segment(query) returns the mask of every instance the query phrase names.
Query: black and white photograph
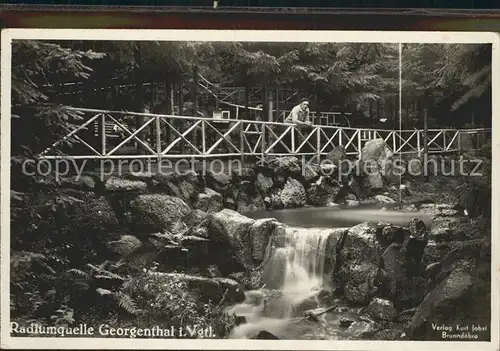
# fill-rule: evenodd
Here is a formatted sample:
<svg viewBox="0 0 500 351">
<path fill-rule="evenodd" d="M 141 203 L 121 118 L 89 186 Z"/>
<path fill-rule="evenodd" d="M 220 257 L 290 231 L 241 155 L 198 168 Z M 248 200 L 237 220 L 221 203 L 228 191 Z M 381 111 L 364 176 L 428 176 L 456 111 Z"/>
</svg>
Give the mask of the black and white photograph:
<svg viewBox="0 0 500 351">
<path fill-rule="evenodd" d="M 498 86 L 499 39 L 493 33 L 256 31 L 26 30 L 2 31 L 2 224 L 2 299 L 1 322 L 2 344 L 9 348 L 316 349 L 498 349 L 498 239 L 492 240 L 492 232 L 498 232 L 498 201 L 492 195 L 499 182 L 492 175 L 498 165 Z"/>
</svg>

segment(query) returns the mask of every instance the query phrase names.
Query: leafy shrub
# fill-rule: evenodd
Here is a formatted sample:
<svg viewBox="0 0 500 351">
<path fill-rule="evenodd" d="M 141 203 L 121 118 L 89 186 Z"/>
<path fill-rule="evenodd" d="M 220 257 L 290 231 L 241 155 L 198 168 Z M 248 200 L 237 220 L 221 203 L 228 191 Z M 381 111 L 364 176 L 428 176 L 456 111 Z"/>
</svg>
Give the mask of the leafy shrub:
<svg viewBox="0 0 500 351">
<path fill-rule="evenodd" d="M 119 295 L 121 301 L 120 305 L 133 314 L 138 316 L 138 321 L 150 325 L 153 320 L 155 324 L 167 320 L 169 326 L 182 327 L 197 325 L 201 328 L 211 327 L 219 338 L 225 337 L 235 325 L 235 317 L 225 312 L 222 305 L 223 301 L 209 301 L 204 304 L 194 290 L 190 290 L 187 283 L 178 277 L 172 276 L 166 281 L 164 276 L 157 274 L 154 268 L 126 281 Z"/>
</svg>

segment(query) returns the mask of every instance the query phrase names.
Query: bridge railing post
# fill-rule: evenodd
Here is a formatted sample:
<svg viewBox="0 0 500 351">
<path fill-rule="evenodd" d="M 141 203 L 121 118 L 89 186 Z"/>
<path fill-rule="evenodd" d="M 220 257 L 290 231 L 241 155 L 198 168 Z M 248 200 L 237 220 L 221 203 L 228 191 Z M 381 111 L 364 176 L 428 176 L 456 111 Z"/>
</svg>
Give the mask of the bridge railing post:
<svg viewBox="0 0 500 351">
<path fill-rule="evenodd" d="M 396 131 L 394 131 L 392 132 L 392 136 L 393 152 L 395 155 L 396 151 Z"/>
<path fill-rule="evenodd" d="M 458 133 L 457 137 L 457 141 L 458 155 L 459 157 L 462 153 L 461 140 L 461 131 L 459 130 L 456 132 Z"/>
<path fill-rule="evenodd" d="M 316 128 L 316 152 L 318 164 L 320 163 L 321 159 L 321 149 L 320 136 L 321 128 L 322 127 L 318 126 Z"/>
<path fill-rule="evenodd" d="M 293 125 L 291 131 L 291 139 L 290 137 L 291 143 L 291 150 L 294 155 L 296 153 L 295 144 L 296 127 L 297 126 Z"/>
<path fill-rule="evenodd" d="M 206 155 L 206 131 L 205 120 L 202 120 L 201 123 L 202 127 L 201 132 L 202 130 L 202 154 L 204 158 Z"/>
<path fill-rule="evenodd" d="M 420 138 L 420 130 L 417 130 L 417 152 L 419 159 L 421 156 L 421 148 L 420 141 L 421 143 Z"/>
<path fill-rule="evenodd" d="M 104 113 L 100 115 L 101 117 L 101 139 L 102 155 L 106 155 L 106 116 Z"/>
<path fill-rule="evenodd" d="M 261 142 L 261 161 L 263 165 L 264 163 L 265 157 L 266 139 L 266 125 L 267 124 L 263 123 L 261 125 L 261 137 L 262 135 Z"/>
<path fill-rule="evenodd" d="M 361 136 L 361 129 L 358 129 L 357 132 L 357 138 L 358 154 L 358 158 L 361 159 L 361 147 L 362 143 Z"/>
<path fill-rule="evenodd" d="M 157 159 L 157 163 L 158 171 L 160 170 L 161 164 L 162 154 L 161 135 L 161 123 L 160 116 L 156 116 L 155 119 L 156 142 Z"/>
<path fill-rule="evenodd" d="M 244 161 L 244 157 L 245 153 L 244 148 L 244 135 L 245 127 L 244 122 L 241 122 L 239 130 L 240 144 L 240 151 L 241 157 L 240 155 L 241 161 L 242 164 Z"/>
</svg>

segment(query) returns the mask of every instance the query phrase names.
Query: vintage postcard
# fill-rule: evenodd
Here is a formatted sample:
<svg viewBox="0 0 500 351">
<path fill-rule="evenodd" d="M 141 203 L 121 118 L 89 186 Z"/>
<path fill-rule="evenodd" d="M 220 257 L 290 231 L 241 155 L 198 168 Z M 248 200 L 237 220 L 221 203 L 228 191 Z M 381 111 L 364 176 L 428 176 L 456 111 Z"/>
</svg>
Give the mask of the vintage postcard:
<svg viewBox="0 0 500 351">
<path fill-rule="evenodd" d="M 4 348 L 136 349 L 453 350 L 497 350 L 499 341 L 498 238 L 498 197 L 499 117 L 499 36 L 493 33 L 425 32 L 143 30 L 46 30 L 10 29 L 2 31 L 1 47 L 1 163 L 1 343 Z"/>
</svg>

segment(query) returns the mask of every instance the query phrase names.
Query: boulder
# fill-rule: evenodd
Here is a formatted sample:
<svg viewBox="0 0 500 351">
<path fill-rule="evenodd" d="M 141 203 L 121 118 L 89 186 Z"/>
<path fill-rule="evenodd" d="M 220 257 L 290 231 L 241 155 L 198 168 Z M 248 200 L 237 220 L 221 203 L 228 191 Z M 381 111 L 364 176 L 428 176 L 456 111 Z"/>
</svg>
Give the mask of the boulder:
<svg viewBox="0 0 500 351">
<path fill-rule="evenodd" d="M 365 179 L 364 186 L 370 189 L 376 190 L 384 188 L 384 184 L 382 175 L 378 172 L 369 172 L 369 174 L 365 175 Z"/>
<path fill-rule="evenodd" d="M 224 193 L 224 191 L 228 189 L 232 181 L 233 173 L 227 173 L 222 171 L 218 172 L 210 171 L 206 173 L 205 179 L 207 187 L 211 188 L 220 193 Z"/>
<path fill-rule="evenodd" d="M 223 200 L 223 207 L 226 208 L 234 210 L 237 210 L 238 206 L 237 207 L 236 201 L 234 198 L 230 197 L 225 197 Z"/>
<path fill-rule="evenodd" d="M 108 242 L 107 245 L 110 250 L 111 251 L 116 253 L 122 257 L 126 257 L 130 255 L 140 249 L 143 245 L 140 239 L 134 236 L 130 235 L 123 235 L 117 240 Z"/>
<path fill-rule="evenodd" d="M 280 199 L 283 204 L 284 208 L 292 208 L 301 207 L 305 205 L 307 201 L 306 192 L 303 185 L 297 180 L 290 177 L 286 182 L 283 189 L 280 194 Z"/>
<path fill-rule="evenodd" d="M 397 202 L 388 196 L 384 195 L 377 195 L 373 197 L 375 198 L 374 199 L 377 203 L 392 204 L 396 203 Z"/>
<path fill-rule="evenodd" d="M 405 206 L 403 209 L 404 212 L 418 212 L 418 208 L 413 204 L 412 204 Z"/>
<path fill-rule="evenodd" d="M 244 166 L 242 167 L 237 167 L 232 169 L 232 174 L 231 179 L 237 180 L 252 180 L 255 178 L 256 172 L 254 167 L 248 167 Z"/>
<path fill-rule="evenodd" d="M 422 259 L 425 248 L 429 240 L 429 235 L 424 222 L 418 218 L 412 218 L 409 225 L 410 236 L 405 244 L 405 249 L 407 253 L 407 257 L 413 261 L 417 269 Z"/>
<path fill-rule="evenodd" d="M 352 193 L 348 193 L 345 198 L 347 200 L 354 200 L 354 201 L 358 200 L 356 195 Z"/>
<path fill-rule="evenodd" d="M 298 176 L 302 174 L 301 166 L 300 162 L 298 158 L 294 156 L 288 156 L 284 157 L 277 157 L 269 161 L 268 167 L 273 170 L 275 174 L 279 175 L 288 176 Z"/>
<path fill-rule="evenodd" d="M 343 270 L 348 275 L 344 286 L 344 295 L 347 300 L 353 303 L 358 304 L 368 303 L 377 290 L 377 281 L 379 277 L 379 266 L 372 263 L 360 263 Z"/>
<path fill-rule="evenodd" d="M 341 189 L 340 185 L 327 180 L 325 177 L 321 176 L 316 182 L 312 183 L 307 193 L 308 197 L 308 203 L 312 205 L 325 205 L 335 201 Z"/>
<path fill-rule="evenodd" d="M 141 180 L 131 180 L 123 178 L 111 176 L 106 181 L 104 186 L 106 190 L 110 192 L 121 191 L 125 191 L 129 192 L 133 191 L 140 192 L 144 192 L 148 189 L 147 183 Z"/>
<path fill-rule="evenodd" d="M 119 226 L 119 223 L 114 211 L 107 199 L 103 197 L 86 196 L 84 200 L 77 199 L 69 206 L 65 210 L 63 216 L 68 225 L 69 230 L 85 233 L 86 235 L 91 234 L 105 234 L 117 231 Z"/>
<path fill-rule="evenodd" d="M 380 228 L 375 224 L 365 222 L 352 227 L 348 229 L 346 238 L 342 250 L 341 255 L 347 257 L 341 257 L 343 262 L 345 258 L 354 259 L 360 259 L 377 264 L 379 263 L 379 258 L 383 251 L 383 247 L 379 240 L 379 232 Z"/>
<path fill-rule="evenodd" d="M 261 173 L 258 173 L 255 182 L 255 186 L 260 193 L 264 195 L 267 195 L 272 187 L 273 187 L 273 182 L 272 178 Z"/>
<path fill-rule="evenodd" d="M 269 332 L 264 330 L 261 330 L 254 338 L 254 339 L 261 340 L 279 340 L 280 338 Z"/>
<path fill-rule="evenodd" d="M 305 182 L 308 183 L 314 182 L 318 177 L 320 172 L 320 169 L 318 165 L 304 165 L 303 168 L 302 174 Z"/>
<path fill-rule="evenodd" d="M 402 335 L 403 335 L 403 330 L 401 329 L 386 329 L 379 331 L 374 334 L 374 338 L 377 340 L 400 340 Z"/>
<path fill-rule="evenodd" d="M 360 183 L 355 177 L 351 177 L 348 181 L 347 183 L 347 187 L 350 191 L 356 198 L 356 200 L 360 198 L 364 195 Z"/>
<path fill-rule="evenodd" d="M 429 233 L 431 239 L 437 242 L 447 241 L 455 239 L 454 234 L 450 227 L 450 225 L 454 222 L 448 218 L 438 217 L 433 220 Z"/>
<path fill-rule="evenodd" d="M 228 278 L 211 278 L 195 276 L 177 273 L 153 273 L 156 277 L 156 279 L 160 279 L 166 282 L 170 280 L 175 280 L 187 283 L 189 290 L 196 290 L 203 299 L 210 300 L 217 304 L 224 298 L 224 302 L 229 303 L 236 303 L 243 302 L 245 298 L 244 292 L 242 286 L 237 282 Z"/>
<path fill-rule="evenodd" d="M 411 308 L 419 304 L 424 298 L 426 296 L 427 290 L 426 290 L 428 285 L 426 279 L 419 276 L 409 276 L 403 283 L 400 287 L 400 291 L 394 301 L 395 304 L 398 309 Z"/>
<path fill-rule="evenodd" d="M 252 256 L 255 261 L 260 261 L 264 260 L 265 255 L 271 236 L 276 235 L 281 235 L 276 233 L 279 231 L 285 232 L 285 227 L 274 219 L 267 218 L 269 219 L 261 219 L 254 222 L 250 228 L 250 236 Z"/>
<path fill-rule="evenodd" d="M 408 273 L 407 270 L 406 253 L 400 243 L 392 243 L 387 248 L 382 255 L 381 266 L 384 272 L 384 285 L 386 293 L 389 297 L 397 299 L 401 292 L 401 288 L 407 278 Z"/>
<path fill-rule="evenodd" d="M 383 188 L 383 180 L 382 175 L 387 176 L 389 180 L 393 180 L 394 176 L 394 170 L 392 166 L 392 159 L 393 153 L 383 139 L 374 139 L 366 142 L 361 151 L 360 166 L 365 176 L 365 186 L 372 189 L 379 189 Z"/>
<path fill-rule="evenodd" d="M 244 216 L 237 212 L 229 209 L 225 209 L 219 212 L 211 214 L 209 224 L 209 231 L 210 239 L 216 242 L 221 242 L 227 244 L 231 248 L 236 259 L 244 268 L 251 269 L 255 267 L 252 256 L 250 237 L 250 230 L 255 221 L 249 218 Z M 230 255 L 232 253 L 225 253 L 226 255 Z"/>
<path fill-rule="evenodd" d="M 256 212 L 264 210 L 266 207 L 264 200 L 259 193 L 249 194 L 244 191 L 240 191 L 237 198 L 236 202 L 237 210 L 244 213 L 247 212 Z"/>
<path fill-rule="evenodd" d="M 194 209 L 188 213 L 183 219 L 184 222 L 189 226 L 194 226 L 204 221 L 208 218 L 208 213 L 202 210 L 198 209 Z"/>
<path fill-rule="evenodd" d="M 354 323 L 354 320 L 344 317 L 342 317 L 339 322 L 339 325 L 344 328 L 346 328 L 350 326 L 350 325 Z"/>
<path fill-rule="evenodd" d="M 340 240 L 342 247 L 337 259 L 340 263 L 340 267 L 335 271 L 334 275 L 338 281 L 344 288 L 345 296 L 349 301 L 357 303 L 368 303 L 376 289 L 379 273 L 380 256 L 383 251 L 383 247 L 379 240 L 378 236 L 380 236 L 379 229 L 376 225 L 366 222 L 350 228 L 344 233 Z"/>
<path fill-rule="evenodd" d="M 320 176 L 322 176 L 328 178 L 335 178 L 335 176 L 339 173 L 337 172 L 338 168 L 335 164 L 327 162 L 323 162 L 320 164 L 319 171 Z"/>
<path fill-rule="evenodd" d="M 133 226 L 142 232 L 154 232 L 166 230 L 172 231 L 182 223 L 182 219 L 192 211 L 189 207 L 181 198 L 168 195 L 160 194 L 147 194 L 140 195 L 135 199 L 130 202 L 130 207 Z"/>
<path fill-rule="evenodd" d="M 247 299 L 250 292 L 251 291 L 255 292 L 263 287 L 264 283 L 263 272 L 262 267 L 259 266 L 255 269 L 249 271 L 232 273 L 228 276 L 232 279 L 239 282 L 241 284 L 247 289 Z"/>
<path fill-rule="evenodd" d="M 81 176 L 77 176 L 66 178 L 61 178 L 60 183 L 61 186 L 78 190 L 87 191 L 92 191 L 96 189 L 96 182 L 94 178 L 90 176 L 83 175 Z"/>
<path fill-rule="evenodd" d="M 388 226 L 383 226 L 382 233 L 382 237 L 387 245 L 391 244 L 392 243 L 402 243 L 405 241 L 407 234 L 404 229 L 404 228 L 398 226 L 392 225 L 386 225 Z"/>
<path fill-rule="evenodd" d="M 203 211 L 198 209 L 194 209 L 187 215 L 183 218 L 183 222 L 185 223 L 189 230 L 184 234 L 203 238 L 208 238 L 208 222 L 209 222 L 207 213 Z"/>
<path fill-rule="evenodd" d="M 284 205 L 280 195 L 280 192 L 277 191 L 277 192 L 272 193 L 270 197 L 269 198 L 269 207 L 273 209 L 283 209 L 284 207 Z"/>
<path fill-rule="evenodd" d="M 434 219 L 437 217 L 451 217 L 459 215 L 459 211 L 453 208 L 453 206 L 448 204 L 422 204 L 420 207 L 420 211 L 425 214 Z"/>
<path fill-rule="evenodd" d="M 235 325 L 238 326 L 244 324 L 246 324 L 248 322 L 246 317 L 244 316 L 236 316 L 235 319 Z"/>
<path fill-rule="evenodd" d="M 180 173 L 163 174 L 161 173 L 155 174 L 154 179 L 158 182 L 158 186 L 166 190 L 168 194 L 182 199 L 185 203 L 189 204 L 196 199 L 197 194 L 203 191 L 204 187 L 197 173 L 193 171 L 186 171 L 188 172 Z"/>
<path fill-rule="evenodd" d="M 349 207 L 356 207 L 360 206 L 360 202 L 356 200 L 352 200 L 348 199 L 346 201 L 345 199 L 345 204 Z"/>
<path fill-rule="evenodd" d="M 408 159 L 407 168 L 408 174 L 412 176 L 421 176 L 423 173 L 423 164 L 421 160 L 419 159 L 413 158 L 409 160 Z"/>
<path fill-rule="evenodd" d="M 380 168 L 378 169 L 382 169 L 386 161 L 391 159 L 393 155 L 392 151 L 390 149 L 386 143 L 383 139 L 374 139 L 366 142 L 362 149 L 361 154 L 361 159 L 364 163 L 369 160 L 372 160 L 377 162 Z"/>
<path fill-rule="evenodd" d="M 356 337 L 362 337 L 368 334 L 374 333 L 376 331 L 377 327 L 375 322 L 371 321 L 370 322 L 361 320 L 363 321 L 357 321 L 351 324 L 346 331 L 348 333 Z"/>
<path fill-rule="evenodd" d="M 432 324 L 439 324 L 443 323 L 452 316 L 458 314 L 457 307 L 464 303 L 467 304 L 468 299 L 474 299 L 472 295 L 474 284 L 474 279 L 470 274 L 460 269 L 456 269 L 446 278 L 430 293 L 429 293 L 418 307 L 408 327 L 408 335 L 413 339 L 440 340 L 441 331 L 433 331 Z"/>
<path fill-rule="evenodd" d="M 344 146 L 340 145 L 335 147 L 329 152 L 328 152 L 325 158 L 328 160 L 332 161 L 333 163 L 334 164 L 338 166 L 339 162 L 345 160 L 347 156 Z"/>
<path fill-rule="evenodd" d="M 197 195 L 197 199 L 194 205 L 194 209 L 199 209 L 208 213 L 217 212 L 223 209 L 223 200 L 221 194 L 220 194 L 209 188 L 205 188 L 204 192 Z"/>
<path fill-rule="evenodd" d="M 222 274 L 220 270 L 217 265 L 208 265 L 210 266 L 206 267 L 205 272 L 206 276 L 212 278 L 218 278 L 222 276 Z"/>
<path fill-rule="evenodd" d="M 365 312 L 369 314 L 373 318 L 376 320 L 391 321 L 395 320 L 397 316 L 397 312 L 395 306 L 391 301 L 384 299 L 378 298 L 374 298 L 369 304 L 366 309 Z"/>
</svg>

